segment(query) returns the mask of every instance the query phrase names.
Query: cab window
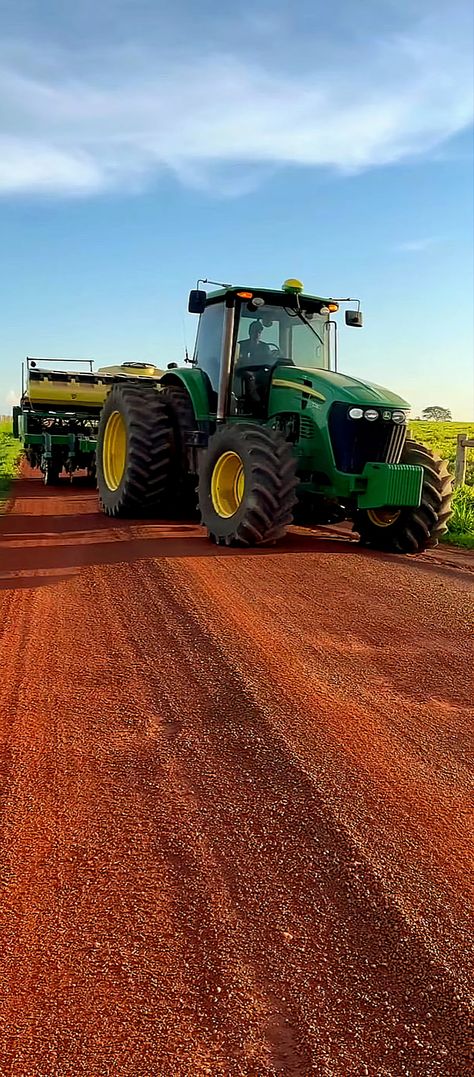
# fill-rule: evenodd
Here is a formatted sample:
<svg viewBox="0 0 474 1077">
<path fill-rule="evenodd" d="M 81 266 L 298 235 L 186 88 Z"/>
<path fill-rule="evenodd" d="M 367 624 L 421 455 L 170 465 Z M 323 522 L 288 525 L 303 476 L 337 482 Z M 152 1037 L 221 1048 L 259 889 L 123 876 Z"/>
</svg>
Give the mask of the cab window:
<svg viewBox="0 0 474 1077">
<path fill-rule="evenodd" d="M 216 303 L 208 306 L 202 314 L 200 319 L 194 355 L 194 360 L 209 376 L 213 390 L 218 391 L 224 315 L 224 303 Z"/>
</svg>

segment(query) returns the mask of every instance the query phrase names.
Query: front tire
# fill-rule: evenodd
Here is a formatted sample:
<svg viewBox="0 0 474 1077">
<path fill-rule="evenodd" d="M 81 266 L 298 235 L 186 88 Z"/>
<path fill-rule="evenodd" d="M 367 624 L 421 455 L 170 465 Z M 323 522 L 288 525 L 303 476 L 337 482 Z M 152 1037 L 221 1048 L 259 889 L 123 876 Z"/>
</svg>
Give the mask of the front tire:
<svg viewBox="0 0 474 1077">
<path fill-rule="evenodd" d="M 296 464 L 290 444 L 280 434 L 266 427 L 248 424 L 224 425 L 210 438 L 207 451 L 203 454 L 199 471 L 198 498 L 201 520 L 209 535 L 216 543 L 226 545 L 255 546 L 274 543 L 284 535 L 293 518 L 293 508 L 296 502 Z"/>
<path fill-rule="evenodd" d="M 112 516 L 128 516 L 141 514 L 156 515 L 167 495 L 170 481 L 172 450 L 172 427 L 166 406 L 155 389 L 132 385 L 113 387 L 102 408 L 97 441 L 97 483 L 101 507 L 106 514 Z"/>
<path fill-rule="evenodd" d="M 421 466 L 423 470 L 423 481 L 420 507 L 414 508 L 389 508 L 358 511 L 354 519 L 354 530 L 359 533 L 361 544 L 377 549 L 406 554 L 416 554 L 436 546 L 440 538 L 447 530 L 447 523 L 451 514 L 452 480 L 448 470 L 447 463 L 425 446 L 410 439 L 406 441 L 400 463 Z"/>
</svg>

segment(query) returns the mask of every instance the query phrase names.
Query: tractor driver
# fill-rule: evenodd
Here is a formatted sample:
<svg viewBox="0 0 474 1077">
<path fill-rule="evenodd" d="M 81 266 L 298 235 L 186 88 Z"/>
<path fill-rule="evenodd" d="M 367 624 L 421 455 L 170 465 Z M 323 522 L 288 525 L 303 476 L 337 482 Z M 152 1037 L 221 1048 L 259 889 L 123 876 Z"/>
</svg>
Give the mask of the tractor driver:
<svg viewBox="0 0 474 1077">
<path fill-rule="evenodd" d="M 235 375 L 241 382 L 243 395 L 249 410 L 256 415 L 260 414 L 265 393 L 265 389 L 268 379 L 267 373 L 271 363 L 272 347 L 260 339 L 265 325 L 259 320 L 250 323 L 248 339 L 238 343 L 238 358 L 235 370 Z M 261 371 L 253 371 L 247 367 L 261 367 Z M 238 396 L 242 395 L 238 392 Z"/>
<path fill-rule="evenodd" d="M 261 321 L 256 320 L 249 325 L 249 335 L 247 340 L 239 343 L 239 366 L 252 365 L 260 364 L 264 365 L 268 364 L 271 351 L 270 346 L 260 339 L 264 327 Z"/>
</svg>

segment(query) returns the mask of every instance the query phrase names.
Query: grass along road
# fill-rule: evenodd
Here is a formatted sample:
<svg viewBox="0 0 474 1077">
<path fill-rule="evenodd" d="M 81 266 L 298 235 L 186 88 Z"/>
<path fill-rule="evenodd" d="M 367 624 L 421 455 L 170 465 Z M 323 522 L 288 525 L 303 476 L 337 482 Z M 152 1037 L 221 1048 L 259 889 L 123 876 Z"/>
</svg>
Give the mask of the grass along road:
<svg viewBox="0 0 474 1077">
<path fill-rule="evenodd" d="M 19 441 L 13 438 L 11 421 L 6 418 L 0 418 L 0 507 L 7 496 L 11 482 L 17 470 L 17 463 L 21 446 Z"/>
</svg>

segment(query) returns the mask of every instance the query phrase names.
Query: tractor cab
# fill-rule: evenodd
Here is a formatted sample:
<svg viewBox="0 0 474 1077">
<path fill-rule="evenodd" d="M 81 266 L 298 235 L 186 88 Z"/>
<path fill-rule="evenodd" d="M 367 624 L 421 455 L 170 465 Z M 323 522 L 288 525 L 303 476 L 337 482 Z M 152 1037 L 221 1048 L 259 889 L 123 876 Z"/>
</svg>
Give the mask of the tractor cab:
<svg viewBox="0 0 474 1077">
<path fill-rule="evenodd" d="M 303 295 L 299 281 L 286 281 L 282 291 L 229 288 L 208 295 L 200 291 L 191 291 L 188 310 L 201 314 L 193 361 L 208 377 L 212 403 L 219 419 L 242 416 L 262 417 L 267 413 L 269 394 L 275 374 L 287 366 L 304 370 L 329 370 L 331 314 L 339 308 L 337 303 L 317 297 Z"/>
</svg>

